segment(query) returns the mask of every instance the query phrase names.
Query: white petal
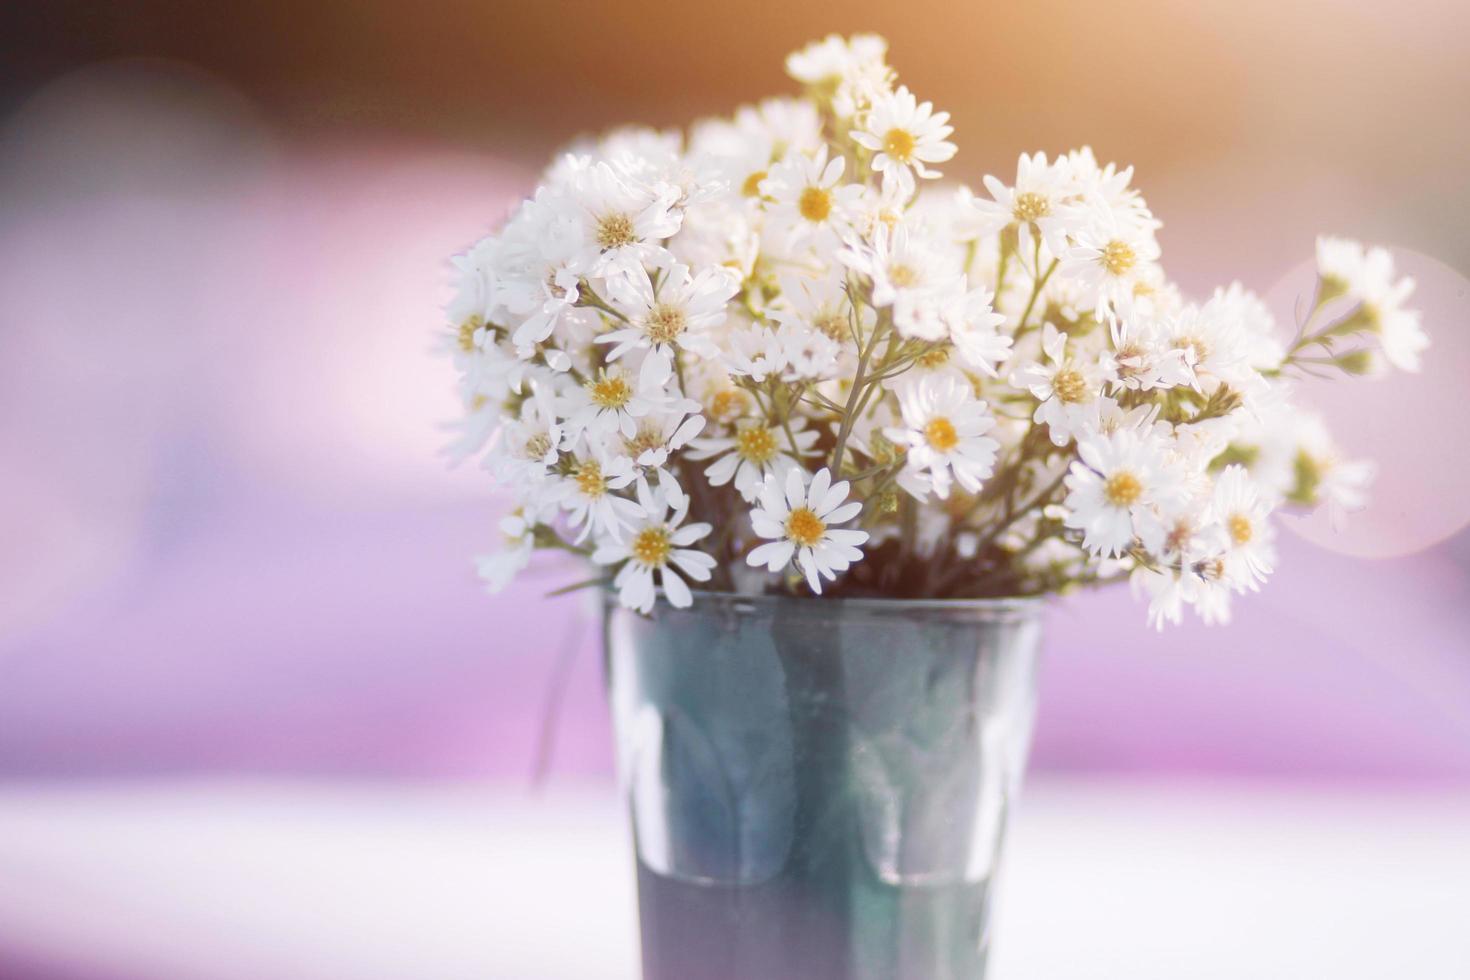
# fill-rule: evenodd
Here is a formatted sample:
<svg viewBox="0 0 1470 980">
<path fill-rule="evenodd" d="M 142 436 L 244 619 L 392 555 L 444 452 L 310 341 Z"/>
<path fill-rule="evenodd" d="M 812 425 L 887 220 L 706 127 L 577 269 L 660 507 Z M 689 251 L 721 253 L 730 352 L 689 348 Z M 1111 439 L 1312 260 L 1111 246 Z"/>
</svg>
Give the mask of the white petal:
<svg viewBox="0 0 1470 980">
<path fill-rule="evenodd" d="M 677 547 L 684 547 L 708 535 L 712 529 L 712 525 L 705 523 L 694 523 L 678 529 L 671 535 L 670 542 Z"/>
<path fill-rule="evenodd" d="M 785 498 L 789 508 L 795 509 L 804 505 L 806 500 L 804 476 L 806 472 L 799 467 L 791 467 L 787 474 L 785 481 Z"/>
<path fill-rule="evenodd" d="M 820 516 L 828 509 L 821 506 L 831 487 L 831 474 L 827 468 L 822 468 L 813 477 L 807 491 L 807 499 L 811 508 Z M 846 483 L 841 483 L 837 485 L 843 487 L 844 497 L 846 490 Z"/>
<path fill-rule="evenodd" d="M 685 549 L 675 551 L 670 557 L 669 561 L 695 581 L 703 582 L 710 580 L 712 569 L 717 565 L 713 558 L 700 552 Z"/>
<path fill-rule="evenodd" d="M 795 548 L 794 544 L 788 540 L 780 540 L 766 543 L 753 550 L 747 557 L 747 563 L 752 566 L 765 566 L 771 571 L 777 571 L 789 564 Z"/>
<path fill-rule="evenodd" d="M 679 426 L 669 441 L 671 448 L 679 448 L 691 440 L 703 430 L 706 420 L 702 415 L 696 415 L 688 418 Z"/>
<path fill-rule="evenodd" d="M 640 476 L 637 481 L 635 490 L 638 503 L 644 514 L 653 521 L 658 521 L 662 519 L 666 510 L 666 505 L 656 501 L 645 479 Z"/>
<path fill-rule="evenodd" d="M 803 548 L 797 559 L 798 564 L 804 573 L 810 586 L 815 593 L 821 594 L 821 580 L 813 552 L 807 548 Z"/>
<path fill-rule="evenodd" d="M 869 538 L 869 532 L 861 530 L 837 528 L 839 529 L 827 529 L 825 537 L 830 541 L 847 546 L 856 546 L 865 543 Z"/>
<path fill-rule="evenodd" d="M 751 513 L 752 526 L 755 532 L 759 537 L 772 539 L 781 538 L 784 534 L 784 526 L 782 522 L 772 518 L 764 511 L 757 510 Z"/>
<path fill-rule="evenodd" d="M 676 574 L 665 566 L 661 574 L 663 588 L 671 604 L 677 608 L 687 608 L 692 605 L 692 596 L 687 584 Z"/>
<path fill-rule="evenodd" d="M 705 472 L 707 478 L 712 486 L 722 486 L 730 482 L 740 464 L 741 460 L 737 453 L 732 452 L 715 461 Z"/>
<path fill-rule="evenodd" d="M 629 554 L 626 546 L 613 543 L 606 543 L 597 547 L 592 556 L 592 561 L 597 564 L 604 565 L 610 565 L 627 558 Z"/>
</svg>

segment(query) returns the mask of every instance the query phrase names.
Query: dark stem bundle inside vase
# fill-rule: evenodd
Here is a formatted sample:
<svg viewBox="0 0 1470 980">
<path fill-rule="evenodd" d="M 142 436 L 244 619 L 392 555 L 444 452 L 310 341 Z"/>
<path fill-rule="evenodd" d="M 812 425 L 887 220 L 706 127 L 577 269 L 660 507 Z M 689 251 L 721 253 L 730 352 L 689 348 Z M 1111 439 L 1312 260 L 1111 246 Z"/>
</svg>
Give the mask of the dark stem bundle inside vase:
<svg viewBox="0 0 1470 980">
<path fill-rule="evenodd" d="M 1032 723 L 1039 605 L 1031 600 L 935 601 L 802 599 L 705 595 L 686 611 L 660 605 L 645 619 L 610 605 L 605 636 L 621 769 L 630 800 L 637 856 L 645 980 L 943 980 L 984 977 L 993 879 L 1010 804 L 1019 785 Z"/>
</svg>

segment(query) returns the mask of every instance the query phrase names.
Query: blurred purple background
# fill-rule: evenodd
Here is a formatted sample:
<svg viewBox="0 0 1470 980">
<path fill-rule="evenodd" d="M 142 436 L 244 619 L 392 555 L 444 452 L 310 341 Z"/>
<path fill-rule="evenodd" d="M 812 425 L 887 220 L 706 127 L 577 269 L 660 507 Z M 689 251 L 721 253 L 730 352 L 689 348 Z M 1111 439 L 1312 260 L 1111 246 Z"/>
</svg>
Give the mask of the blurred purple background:
<svg viewBox="0 0 1470 980">
<path fill-rule="evenodd" d="M 26 62 L 27 78 L 5 90 L 0 154 L 0 778 L 231 772 L 531 779 L 548 704 L 565 667 L 565 696 L 552 733 L 551 780 L 608 777 L 611 760 L 591 597 L 542 598 L 576 572 L 539 566 L 505 596 L 482 594 L 470 558 L 493 545 L 499 504 L 479 471 L 447 471 L 435 453 L 454 409 L 450 370 L 430 352 L 447 281 L 445 257 L 488 231 L 531 186 L 549 148 L 586 123 L 569 94 L 603 73 L 593 16 L 546 71 L 563 75 L 546 100 L 571 106 L 532 121 L 523 79 L 517 111 L 467 98 L 445 111 L 424 90 L 335 85 L 337 61 L 304 81 L 300 43 L 278 79 L 268 57 L 245 64 L 135 39 Z M 1145 141 L 1139 182 L 1164 219 L 1165 264 L 1194 291 L 1238 276 L 1270 297 L 1283 322 L 1306 288 L 1313 230 L 1387 239 L 1416 276 L 1434 348 L 1424 375 L 1311 394 L 1333 412 L 1342 444 L 1382 465 L 1374 507 L 1339 536 L 1314 521 L 1282 531 L 1280 571 L 1263 594 L 1239 603 L 1234 627 L 1151 632 L 1125 590 L 1065 599 L 1051 615 L 1036 766 L 1045 769 L 1470 784 L 1470 437 L 1464 392 L 1470 369 L 1463 221 L 1468 196 L 1453 158 L 1466 136 L 1443 97 L 1470 77 L 1456 50 L 1433 41 L 1467 20 L 1448 8 L 1429 23 L 1400 27 L 1423 56 L 1419 75 L 1282 87 L 1282 72 L 1162 110 L 1218 120 L 1203 148 Z M 1060 137 L 968 79 L 953 44 L 905 47 L 895 28 L 894 60 L 920 91 L 954 99 L 962 151 L 952 173 L 970 181 Z M 717 63 L 665 101 L 620 73 L 597 97 L 598 118 L 672 120 L 780 89 L 779 52 L 833 26 L 814 16 L 773 38 L 760 74 L 736 78 Z M 1321 112 L 1371 83 L 1393 85 L 1404 101 L 1363 102 L 1330 120 L 1352 139 L 1324 146 Z M 1076 123 L 1085 81 L 1066 74 L 1032 99 Z M 1127 156 L 1135 120 L 1076 128 L 1106 156 Z M 1344 151 L 1373 129 L 1422 135 L 1416 154 Z M 1223 63 L 1244 65 L 1255 13 L 1232 21 Z M 1312 121 L 1317 142 L 1283 143 L 1280 118 Z M 1367 9 L 1354 14 L 1352 43 L 1380 49 Z M 1303 64 L 1334 66 L 1342 51 L 1314 41 Z M 1029 38 L 1023 21 L 997 30 Z"/>
</svg>

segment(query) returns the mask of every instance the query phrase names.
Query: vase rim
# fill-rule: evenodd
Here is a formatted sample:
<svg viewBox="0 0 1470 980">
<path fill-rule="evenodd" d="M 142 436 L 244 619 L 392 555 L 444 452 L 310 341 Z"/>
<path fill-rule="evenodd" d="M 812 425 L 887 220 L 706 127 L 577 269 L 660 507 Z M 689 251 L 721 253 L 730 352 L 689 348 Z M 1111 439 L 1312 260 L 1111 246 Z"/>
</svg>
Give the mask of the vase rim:
<svg viewBox="0 0 1470 980">
<path fill-rule="evenodd" d="M 1046 597 L 1040 595 L 973 598 L 940 598 L 856 597 L 826 598 L 818 596 L 794 596 L 778 594 L 757 594 L 693 589 L 694 608 L 715 606 L 742 609 L 772 608 L 797 604 L 814 609 L 847 610 L 858 612 L 903 614 L 915 612 L 933 612 L 959 614 L 980 618 L 1013 619 L 1036 615 L 1044 606 Z M 604 603 L 617 605 L 616 589 L 603 587 Z M 661 588 L 656 596 L 659 610 L 673 610 Z"/>
</svg>

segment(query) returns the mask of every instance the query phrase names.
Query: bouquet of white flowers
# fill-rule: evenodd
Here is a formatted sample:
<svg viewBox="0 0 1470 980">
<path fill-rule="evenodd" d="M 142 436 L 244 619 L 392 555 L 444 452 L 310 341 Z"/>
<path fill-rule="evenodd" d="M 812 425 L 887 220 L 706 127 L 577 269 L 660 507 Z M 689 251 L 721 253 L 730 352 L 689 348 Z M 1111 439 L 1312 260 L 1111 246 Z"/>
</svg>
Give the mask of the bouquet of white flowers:
<svg viewBox="0 0 1470 980">
<path fill-rule="evenodd" d="M 1292 378 L 1302 373 L 1370 374 L 1387 366 L 1414 371 L 1427 341 L 1388 252 L 1337 239 L 1319 239 L 1317 296 L 1293 336 L 1279 331 L 1260 299 L 1237 283 L 1190 301 L 1163 274 L 1155 219 L 1123 167 L 1100 165 L 1087 147 L 1056 158 L 1021 155 L 1013 184 L 985 177 L 986 196 L 935 180 L 956 151 L 947 117 L 897 82 L 878 36 L 830 37 L 789 56 L 787 69 L 806 91 L 696 123 L 687 134 L 626 128 L 564 154 L 500 230 L 454 260 L 458 279 L 447 338 L 466 412 L 452 454 L 477 455 L 519 504 L 501 524 L 508 546 L 479 565 L 492 590 L 502 587 L 538 547 L 573 551 L 605 567 L 625 606 L 651 610 L 658 585 L 675 607 L 691 603 L 690 580 L 714 589 L 905 597 L 1034 595 L 1129 578 L 1148 599 L 1151 621 L 1176 621 L 1187 604 L 1211 622 L 1226 619 L 1232 594 L 1257 589 L 1274 564 L 1271 514 L 1279 507 L 1360 508 L 1372 465 L 1342 459 L 1321 421 L 1292 402 Z"/>
</svg>

